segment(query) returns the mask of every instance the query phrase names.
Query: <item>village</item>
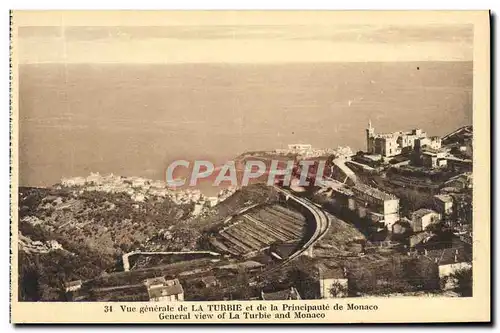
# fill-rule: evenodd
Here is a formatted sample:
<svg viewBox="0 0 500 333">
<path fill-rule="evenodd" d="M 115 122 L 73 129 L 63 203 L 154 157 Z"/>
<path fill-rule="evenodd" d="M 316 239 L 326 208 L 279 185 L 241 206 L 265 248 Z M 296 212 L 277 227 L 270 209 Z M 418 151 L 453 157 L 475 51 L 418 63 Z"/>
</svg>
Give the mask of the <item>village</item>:
<svg viewBox="0 0 500 333">
<path fill-rule="evenodd" d="M 279 155 L 286 159 L 293 155 L 296 160 L 326 161 L 326 171 L 319 184 L 314 183 L 315 172 L 308 173 L 309 187 L 293 181 L 287 187 L 278 176 L 273 187 L 265 186 L 265 191 L 251 184 L 247 189 L 233 187 L 223 188 L 217 197 L 207 197 L 198 189 L 192 188 L 172 190 L 164 181 L 93 173 L 86 177 L 64 178 L 55 188 L 71 190 L 74 196 L 90 193 L 106 193 L 126 195 L 135 208 L 148 202 L 169 199 L 176 205 L 191 207 L 188 222 L 203 224 L 208 218 L 213 220 L 195 247 L 166 251 L 163 244 L 174 237 L 169 230 L 158 230 L 162 240 L 155 245 L 150 239 L 148 248 L 131 246 L 123 256 L 123 269 L 92 278 L 66 281 L 64 287 L 65 299 L 75 301 L 110 300 L 174 301 L 252 299 L 272 300 L 388 296 L 470 296 L 472 292 L 472 127 L 464 127 L 444 137 L 430 137 L 421 129 L 378 134 L 370 122 L 366 130 L 366 150 L 355 153 L 348 147 L 333 149 L 315 149 L 309 144 L 291 144 L 287 148 L 259 154 L 263 161 Z M 21 250 L 27 253 L 46 253 L 66 250 L 56 241 L 33 241 L 21 234 Z M 55 198 L 49 208 L 63 209 L 72 202 Z M 44 222 L 36 216 L 27 216 L 22 220 L 34 226 L 41 226 Z M 293 177 L 300 177 L 301 167 L 294 169 Z M 255 200 L 255 196 L 268 197 L 272 193 L 272 199 Z M 254 159 L 259 153 L 251 153 Z"/>
<path fill-rule="evenodd" d="M 129 177 L 119 176 L 111 174 L 107 175 L 102 175 L 99 173 L 92 173 L 86 177 L 76 177 L 64 178 L 61 180 L 60 187 L 76 187 L 82 192 L 126 193 L 134 202 L 143 202 L 149 198 L 168 198 L 178 205 L 187 204 L 194 204 L 192 215 L 196 216 L 203 213 L 206 207 L 213 207 L 234 193 L 237 188 L 231 187 L 221 189 L 219 193 L 216 197 L 203 195 L 199 189 L 192 188 L 173 190 L 168 187 L 165 181 L 159 180 L 151 180 L 141 177 Z"/>
</svg>

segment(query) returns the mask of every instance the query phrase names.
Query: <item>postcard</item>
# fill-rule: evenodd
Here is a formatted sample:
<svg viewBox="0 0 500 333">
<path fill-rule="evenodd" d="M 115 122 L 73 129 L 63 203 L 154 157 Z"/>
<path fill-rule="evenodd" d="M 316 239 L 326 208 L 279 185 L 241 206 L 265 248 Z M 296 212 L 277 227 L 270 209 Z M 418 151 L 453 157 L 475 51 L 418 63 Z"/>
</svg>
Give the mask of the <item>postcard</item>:
<svg viewBox="0 0 500 333">
<path fill-rule="evenodd" d="M 164 324 L 213 323 L 363 323 L 490 322 L 490 13 L 486 11 L 11 11 L 11 322 L 16 323 L 160 323 Z"/>
</svg>

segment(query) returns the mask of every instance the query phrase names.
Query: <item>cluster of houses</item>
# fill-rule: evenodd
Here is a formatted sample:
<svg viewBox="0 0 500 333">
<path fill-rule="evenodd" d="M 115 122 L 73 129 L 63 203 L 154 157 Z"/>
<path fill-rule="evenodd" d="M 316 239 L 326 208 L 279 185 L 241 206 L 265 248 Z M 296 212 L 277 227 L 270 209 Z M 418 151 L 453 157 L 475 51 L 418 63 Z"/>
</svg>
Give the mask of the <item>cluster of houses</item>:
<svg viewBox="0 0 500 333">
<path fill-rule="evenodd" d="M 298 158 L 305 159 L 321 157 L 333 155 L 338 156 L 349 156 L 354 155 L 350 147 L 346 147 L 328 148 L 320 149 L 322 148 L 313 148 L 311 144 L 289 144 L 287 149 L 277 149 L 273 152 L 279 155 L 288 155 L 290 154 L 297 155 Z"/>
<path fill-rule="evenodd" d="M 463 190 L 470 190 L 472 186 L 472 174 L 469 170 L 472 162 L 449 155 L 449 147 L 442 147 L 442 140 L 438 137 L 430 137 L 420 129 L 416 129 L 406 132 L 400 132 L 376 134 L 371 122 L 366 130 L 367 148 L 367 153 L 362 155 L 362 162 L 366 162 L 367 166 L 363 170 L 374 170 L 369 165 L 375 166 L 377 161 L 386 162 L 393 161 L 397 166 L 410 164 L 414 166 L 430 169 L 443 168 L 452 165 L 458 165 L 460 171 L 465 171 L 445 182 L 439 193 L 433 196 L 433 205 L 429 208 L 422 208 L 412 212 L 408 218 L 399 216 L 400 201 L 397 197 L 372 186 L 355 181 L 355 177 L 333 177 L 324 182 L 322 192 L 326 195 L 333 207 L 345 211 L 351 211 L 359 218 L 365 219 L 385 228 L 394 234 L 407 234 L 411 235 L 408 239 L 410 248 L 414 248 L 418 244 L 424 244 L 435 235 L 428 230 L 433 226 L 453 216 L 457 209 L 457 198 Z M 445 280 L 455 272 L 463 268 L 471 268 L 470 250 L 465 246 L 452 246 L 439 249 L 433 249 L 425 250 L 425 257 L 438 265 L 440 279 Z M 332 272 L 322 274 L 326 276 L 337 276 L 333 282 L 337 284 L 345 283 L 338 268 Z M 348 159 L 348 167 L 352 167 L 351 163 L 362 165 Z M 464 241 L 464 235 L 460 235 L 460 240 L 470 245 L 470 242 Z M 322 286 L 322 295 L 327 288 Z M 445 288 L 452 288 L 449 282 Z M 397 157 L 405 157 L 396 161 Z M 346 171 L 342 175 L 349 175 Z"/>
<path fill-rule="evenodd" d="M 234 187 L 222 189 L 217 197 L 210 197 L 203 195 L 199 189 L 193 189 L 189 188 L 181 190 L 172 190 L 168 188 L 166 182 L 159 180 L 151 180 L 141 177 L 129 177 L 119 176 L 112 174 L 106 175 L 102 175 L 98 173 L 92 173 L 87 177 L 80 177 L 62 178 L 61 185 L 65 187 L 78 187 L 82 191 L 96 191 L 110 193 L 125 193 L 130 195 L 131 199 L 137 202 L 142 202 L 152 197 L 157 197 L 168 198 L 178 205 L 194 203 L 193 215 L 199 215 L 207 207 L 213 207 L 226 199 L 236 191 Z"/>
</svg>

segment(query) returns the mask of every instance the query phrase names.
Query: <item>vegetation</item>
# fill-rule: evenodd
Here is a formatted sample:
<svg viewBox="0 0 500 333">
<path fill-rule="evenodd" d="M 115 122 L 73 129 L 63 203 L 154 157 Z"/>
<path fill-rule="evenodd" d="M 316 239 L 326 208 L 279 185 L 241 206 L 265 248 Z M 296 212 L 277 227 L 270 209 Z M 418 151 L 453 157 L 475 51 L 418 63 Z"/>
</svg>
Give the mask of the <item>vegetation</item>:
<svg viewBox="0 0 500 333">
<path fill-rule="evenodd" d="M 330 296 L 335 298 L 338 297 L 342 297 L 347 295 L 348 293 L 348 288 L 344 285 L 337 281 L 333 282 L 335 283 L 332 283 L 328 291 L 330 295 Z"/>
<path fill-rule="evenodd" d="M 110 279 L 115 279 L 117 283 L 125 278 L 119 276 L 100 279 L 107 274 L 122 270 L 121 255 L 132 250 L 169 251 L 203 250 L 206 244 L 201 237 L 204 229 L 213 227 L 215 221 L 220 221 L 248 204 L 273 201 L 272 188 L 265 186 L 256 185 L 247 187 L 214 208 L 208 218 L 193 218 L 190 214 L 193 208 L 191 204 L 177 205 L 167 198 L 154 197 L 142 202 L 133 201 L 128 194 L 120 193 L 109 193 L 93 191 L 82 191 L 79 187 L 58 189 L 20 188 L 19 203 L 19 233 L 33 241 L 45 242 L 54 240 L 61 244 L 63 249 L 52 250 L 47 253 L 33 252 L 27 253 L 19 251 L 19 290 L 20 300 L 33 301 L 54 301 L 66 299 L 68 295 L 62 292 L 64 283 L 73 280 L 99 280 L 93 284 L 106 283 Z M 155 258 L 157 264 L 165 265 L 171 262 Z M 145 278 L 150 272 L 144 272 Z"/>
<path fill-rule="evenodd" d="M 472 270 L 471 268 L 462 268 L 454 273 L 449 277 L 453 282 L 455 286 L 455 291 L 459 293 L 463 297 L 471 297 L 473 293 L 473 289 Z"/>
<path fill-rule="evenodd" d="M 439 280 L 437 266 L 425 259 L 406 258 L 401 256 L 394 256 L 389 260 L 371 265 L 364 265 L 354 264 L 348 269 L 349 289 L 349 293 L 354 296 L 359 294 L 382 295 L 392 293 L 402 293 L 420 290 L 435 290 L 439 288 Z"/>
</svg>

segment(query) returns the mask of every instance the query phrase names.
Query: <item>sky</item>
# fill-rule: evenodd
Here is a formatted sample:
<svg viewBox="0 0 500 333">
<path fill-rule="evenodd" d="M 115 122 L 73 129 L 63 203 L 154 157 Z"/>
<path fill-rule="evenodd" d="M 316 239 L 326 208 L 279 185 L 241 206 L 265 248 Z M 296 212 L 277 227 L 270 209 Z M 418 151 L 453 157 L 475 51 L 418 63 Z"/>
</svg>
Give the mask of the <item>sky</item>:
<svg viewBox="0 0 500 333">
<path fill-rule="evenodd" d="M 422 21 L 418 20 L 393 20 L 387 23 L 382 20 L 370 20 L 363 22 L 352 20 L 336 20 L 323 14 L 315 17 L 310 13 L 304 16 L 254 15 L 233 16 L 205 13 L 201 16 L 191 15 L 163 16 L 157 13 L 149 19 L 133 20 L 134 16 L 120 14 L 108 15 L 102 12 L 88 16 L 56 15 L 50 19 L 40 14 L 22 17 L 17 27 L 17 48 L 20 64 L 51 63 L 162 63 L 166 64 L 187 63 L 278 63 L 301 62 L 440 61 L 471 61 L 473 50 L 473 25 L 453 20 Z"/>
</svg>

